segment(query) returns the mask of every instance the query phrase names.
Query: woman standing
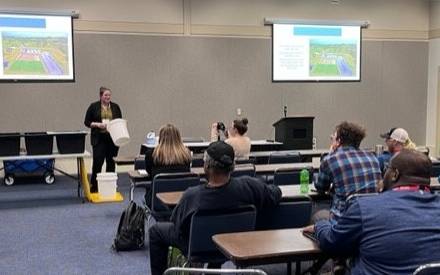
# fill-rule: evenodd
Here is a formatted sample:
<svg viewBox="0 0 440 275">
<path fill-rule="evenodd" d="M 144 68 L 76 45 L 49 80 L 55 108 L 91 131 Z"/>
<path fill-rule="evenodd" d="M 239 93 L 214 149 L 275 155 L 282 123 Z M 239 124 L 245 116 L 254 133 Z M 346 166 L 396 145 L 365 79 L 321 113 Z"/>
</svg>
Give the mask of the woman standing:
<svg viewBox="0 0 440 275">
<path fill-rule="evenodd" d="M 101 171 L 105 159 L 106 165 L 106 172 L 115 172 L 115 164 L 113 157 L 117 156 L 118 150 L 119 149 L 113 142 L 106 128 L 109 121 L 118 118 L 122 118 L 122 114 L 119 105 L 111 101 L 111 90 L 105 87 L 100 87 L 99 92 L 100 100 L 93 103 L 88 107 L 85 117 L 84 124 L 91 129 L 91 144 L 93 148 L 93 156 L 92 173 L 90 185 L 90 191 L 95 194 L 98 190 L 96 177 Z"/>
<path fill-rule="evenodd" d="M 158 145 L 154 149 L 149 147 L 145 153 L 145 161 L 146 169 L 153 180 L 155 175 L 160 173 L 181 172 L 190 172 L 191 155 L 189 150 L 184 146 L 178 129 L 173 124 L 166 124 L 160 128 Z M 145 197 L 146 203 L 149 207 L 151 204 L 151 190 L 148 188 Z"/>
</svg>

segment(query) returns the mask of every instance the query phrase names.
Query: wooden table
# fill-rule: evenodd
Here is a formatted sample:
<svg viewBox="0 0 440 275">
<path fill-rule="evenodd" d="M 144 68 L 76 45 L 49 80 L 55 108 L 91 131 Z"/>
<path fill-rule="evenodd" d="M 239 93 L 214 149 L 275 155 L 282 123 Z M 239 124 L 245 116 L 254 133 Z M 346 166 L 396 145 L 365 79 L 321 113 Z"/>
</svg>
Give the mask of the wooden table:
<svg viewBox="0 0 440 275">
<path fill-rule="evenodd" d="M 315 198 L 321 196 L 323 196 L 315 191 L 310 191 L 314 188 L 312 184 L 310 184 L 309 189 L 309 194 L 302 194 L 300 191 L 300 185 L 289 185 L 279 186 L 282 192 L 282 199 L 291 199 L 293 200 L 298 199 L 300 200 L 306 198 Z M 183 195 L 184 191 L 178 191 L 174 192 L 165 192 L 157 193 L 156 196 L 162 203 L 168 206 L 173 207 L 179 203 Z"/>
<path fill-rule="evenodd" d="M 248 232 L 232 233 L 214 235 L 213 240 L 221 252 L 237 266 L 242 267 L 253 265 L 257 265 L 277 263 L 289 263 L 295 261 L 299 261 L 319 259 L 324 256 L 317 244 L 303 235 L 301 229 L 283 229 L 279 230 L 255 231 Z"/>
</svg>

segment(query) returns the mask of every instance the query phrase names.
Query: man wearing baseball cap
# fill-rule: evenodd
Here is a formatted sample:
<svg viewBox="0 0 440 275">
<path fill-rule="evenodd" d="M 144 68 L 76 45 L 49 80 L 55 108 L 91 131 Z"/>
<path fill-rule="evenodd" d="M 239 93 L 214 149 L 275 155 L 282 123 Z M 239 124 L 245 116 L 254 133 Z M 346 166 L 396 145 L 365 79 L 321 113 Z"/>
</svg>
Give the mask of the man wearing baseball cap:
<svg viewBox="0 0 440 275">
<path fill-rule="evenodd" d="M 414 143 L 410 139 L 408 133 L 405 129 L 401 128 L 391 128 L 388 132 L 381 134 L 380 137 L 384 138 L 389 152 L 385 152 L 378 157 L 379 162 L 382 174 L 384 174 L 389 162 L 392 157 L 403 149 L 414 149 L 415 147 Z"/>
<path fill-rule="evenodd" d="M 149 231 L 150 263 L 152 275 L 160 275 L 165 271 L 167 264 L 168 247 L 173 246 L 178 248 L 182 251 L 187 251 L 191 217 L 196 211 L 201 210 L 227 209 L 252 204 L 259 210 L 264 208 L 276 206 L 281 201 L 281 191 L 276 185 L 268 185 L 256 178 L 246 177 L 230 178 L 231 173 L 234 169 L 234 150 L 230 145 L 222 141 L 218 141 L 210 144 L 205 153 L 204 162 L 204 168 L 208 183 L 189 188 L 185 191 L 180 201 L 175 208 L 172 214 L 170 222 L 160 222 L 151 227 Z"/>
</svg>

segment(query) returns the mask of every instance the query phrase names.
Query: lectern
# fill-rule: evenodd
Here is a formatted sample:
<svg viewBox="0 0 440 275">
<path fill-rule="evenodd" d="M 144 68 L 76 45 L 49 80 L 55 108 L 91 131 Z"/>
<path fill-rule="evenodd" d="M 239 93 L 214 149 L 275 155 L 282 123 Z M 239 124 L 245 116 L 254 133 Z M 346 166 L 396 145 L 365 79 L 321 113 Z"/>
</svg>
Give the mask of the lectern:
<svg viewBox="0 0 440 275">
<path fill-rule="evenodd" d="M 286 117 L 282 118 L 273 124 L 275 128 L 275 140 L 283 143 L 283 150 L 312 149 L 313 133 L 313 123 L 314 117 L 310 116 L 294 116 L 292 117 Z"/>
</svg>

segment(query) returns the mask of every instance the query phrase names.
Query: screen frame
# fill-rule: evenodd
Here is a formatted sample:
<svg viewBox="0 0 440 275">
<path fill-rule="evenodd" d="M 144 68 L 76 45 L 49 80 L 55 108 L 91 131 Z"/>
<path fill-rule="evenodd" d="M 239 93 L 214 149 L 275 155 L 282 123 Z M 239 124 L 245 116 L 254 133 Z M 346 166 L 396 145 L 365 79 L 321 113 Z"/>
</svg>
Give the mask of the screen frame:
<svg viewBox="0 0 440 275">
<path fill-rule="evenodd" d="M 272 83 L 325 83 L 348 82 L 346 83 L 353 82 L 361 82 L 362 78 L 362 32 L 363 24 L 348 23 L 344 23 L 321 21 L 317 22 L 301 21 L 297 21 L 283 20 L 279 22 L 269 20 L 265 19 L 271 26 L 272 38 L 272 42 L 271 57 Z M 328 25 L 341 26 L 360 26 L 359 33 L 359 39 L 360 43 L 359 48 L 359 79 L 335 79 L 331 80 L 327 79 L 313 79 L 305 80 L 307 79 L 295 80 L 275 80 L 274 77 L 274 24 L 287 24 L 294 25 L 292 24 L 301 25 L 323 25 L 330 26 Z"/>
<path fill-rule="evenodd" d="M 4 11 L 0 10 L 0 14 L 16 15 L 25 16 L 59 16 L 70 17 L 71 25 L 71 33 L 72 55 L 72 79 L 46 79 L 30 78 L 24 79 L 18 78 L 12 78 L 4 79 L 0 78 L 0 83 L 71 83 L 76 82 L 75 65 L 75 57 L 74 36 L 73 19 L 78 17 L 78 14 L 75 12 L 62 12 L 58 13 L 54 12 L 41 12 L 35 11 L 37 12 L 28 11 L 23 12 L 17 11 Z"/>
</svg>

